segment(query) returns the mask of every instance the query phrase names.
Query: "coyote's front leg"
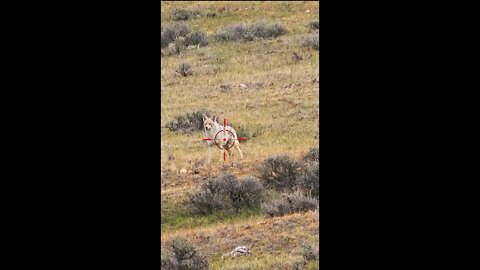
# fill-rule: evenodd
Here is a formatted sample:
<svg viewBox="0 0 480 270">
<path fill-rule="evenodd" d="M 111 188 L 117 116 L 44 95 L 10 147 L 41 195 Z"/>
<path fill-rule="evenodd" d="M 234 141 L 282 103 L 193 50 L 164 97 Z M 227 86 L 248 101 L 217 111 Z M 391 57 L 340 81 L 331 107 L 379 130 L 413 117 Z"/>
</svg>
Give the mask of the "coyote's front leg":
<svg viewBox="0 0 480 270">
<path fill-rule="evenodd" d="M 213 146 L 212 144 L 214 143 L 211 141 L 207 141 L 207 149 L 208 155 L 207 164 L 210 164 L 211 162 L 211 149 Z"/>
</svg>

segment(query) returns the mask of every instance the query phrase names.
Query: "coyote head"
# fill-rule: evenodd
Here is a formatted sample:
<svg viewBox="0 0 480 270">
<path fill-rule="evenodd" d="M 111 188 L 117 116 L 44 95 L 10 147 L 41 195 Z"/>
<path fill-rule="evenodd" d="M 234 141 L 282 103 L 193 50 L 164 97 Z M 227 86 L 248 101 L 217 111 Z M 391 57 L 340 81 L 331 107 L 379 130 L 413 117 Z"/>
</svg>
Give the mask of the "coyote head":
<svg viewBox="0 0 480 270">
<path fill-rule="evenodd" d="M 204 114 L 203 115 L 203 124 L 205 129 L 208 130 L 213 129 L 211 128 L 215 125 L 216 121 L 216 115 L 213 119 L 211 118 L 210 118 Z"/>
</svg>

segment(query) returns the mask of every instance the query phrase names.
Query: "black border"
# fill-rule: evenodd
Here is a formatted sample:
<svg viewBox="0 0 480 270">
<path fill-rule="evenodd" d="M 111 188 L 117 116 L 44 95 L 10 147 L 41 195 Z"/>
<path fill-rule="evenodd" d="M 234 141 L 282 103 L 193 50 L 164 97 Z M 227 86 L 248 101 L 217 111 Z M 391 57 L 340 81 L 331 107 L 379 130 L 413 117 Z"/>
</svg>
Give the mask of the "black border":
<svg viewBox="0 0 480 270">
<path fill-rule="evenodd" d="M 14 240 L 33 248 L 23 258 L 36 264 L 88 266 L 96 265 L 142 268 L 144 263 L 159 267 L 160 209 L 159 153 L 160 105 L 160 68 L 156 55 L 160 58 L 158 27 L 160 2 L 142 3 L 111 3 L 47 5 L 43 4 L 4 8 L 9 11 L 22 10 L 7 25 L 16 36 L 4 38 L 19 47 L 6 53 L 14 58 L 9 68 L 22 76 L 13 82 L 21 90 L 6 88 L 6 92 L 18 94 L 18 98 L 6 98 L 5 102 L 19 101 L 20 105 L 8 111 L 7 117 L 18 123 L 18 127 L 4 129 L 21 135 L 17 141 L 6 141 L 6 145 L 15 147 L 13 161 L 20 161 L 21 168 L 5 181 L 19 186 L 5 189 L 6 193 L 17 191 L 21 193 L 8 204 L 18 215 L 9 219 L 25 226 L 14 237 L 24 236 L 24 241 Z M 445 79 L 439 69 L 451 70 L 443 62 L 443 54 L 451 53 L 447 47 L 440 53 L 431 53 L 445 41 L 428 42 L 430 32 L 439 20 L 427 17 L 433 12 L 430 6 L 422 11 L 418 4 L 359 2 L 321 2 L 321 81 L 321 150 L 321 200 L 320 247 L 322 268 L 347 268 L 346 264 L 371 266 L 383 259 L 394 265 L 411 261 L 412 253 L 421 254 L 432 246 L 418 240 L 427 229 L 425 214 L 437 205 L 438 199 L 421 202 L 431 194 L 430 187 L 440 185 L 425 182 L 436 173 L 443 174 L 443 166 L 426 166 L 434 154 L 449 160 L 450 156 L 438 154 L 442 147 L 430 151 L 427 145 L 443 131 L 425 135 L 440 108 L 431 109 L 432 97 L 438 96 Z M 445 100 L 445 111 L 453 111 Z"/>
</svg>

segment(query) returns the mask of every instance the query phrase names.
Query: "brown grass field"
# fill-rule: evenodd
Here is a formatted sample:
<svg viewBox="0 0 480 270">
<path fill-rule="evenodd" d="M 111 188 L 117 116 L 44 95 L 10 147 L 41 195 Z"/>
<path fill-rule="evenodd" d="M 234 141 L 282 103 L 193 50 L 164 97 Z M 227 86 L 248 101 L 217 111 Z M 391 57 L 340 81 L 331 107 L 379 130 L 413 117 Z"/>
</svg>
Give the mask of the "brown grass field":
<svg viewBox="0 0 480 270">
<path fill-rule="evenodd" d="M 316 243 L 319 239 L 319 212 L 315 211 L 288 215 L 283 217 L 269 218 L 254 210 L 230 216 L 219 214 L 203 217 L 191 217 L 185 211 L 185 194 L 194 190 L 208 177 L 231 171 L 239 178 L 256 175 L 255 167 L 268 157 L 277 154 L 286 154 L 296 159 L 301 158 L 310 148 L 319 146 L 319 54 L 317 50 L 301 47 L 303 37 L 319 34 L 305 25 L 319 18 L 319 3 L 307 1 L 290 2 L 286 1 L 161 1 L 161 22 L 164 27 L 178 23 L 170 18 L 171 11 L 176 8 L 184 8 L 215 12 L 215 17 L 192 18 L 186 21 L 192 30 L 205 31 L 209 36 L 217 33 L 229 24 L 253 23 L 263 20 L 282 23 L 288 30 L 287 34 L 273 39 L 257 40 L 249 42 L 218 42 L 211 40 L 207 46 L 184 49 L 180 54 L 163 56 L 161 60 L 161 198 L 162 206 L 161 243 L 163 248 L 167 240 L 178 235 L 186 237 L 209 259 L 210 269 L 293 269 L 293 262 L 301 258 L 301 244 L 305 242 Z M 221 150 L 212 152 L 212 165 L 206 166 L 207 148 L 201 140 L 203 132 L 181 133 L 166 129 L 165 124 L 174 120 L 175 116 L 183 115 L 201 109 L 214 111 L 218 116 L 256 133 L 255 137 L 240 145 L 245 159 L 234 157 L 224 162 Z M 253 244 L 251 255 L 230 259 L 221 259 L 222 255 L 236 246 Z M 175 70 L 180 63 L 189 63 L 193 69 L 193 75 L 185 77 L 174 76 Z M 233 86 L 231 90 L 224 91 L 219 87 L 225 83 Z M 319 269 L 317 261 L 309 264 L 306 269 Z M 295 61 L 291 58 L 294 52 L 302 56 L 303 60 Z M 234 86 L 238 84 L 248 85 L 243 89 Z M 199 173 L 194 173 L 194 168 L 200 168 Z M 181 173 L 182 168 L 188 172 Z"/>
</svg>

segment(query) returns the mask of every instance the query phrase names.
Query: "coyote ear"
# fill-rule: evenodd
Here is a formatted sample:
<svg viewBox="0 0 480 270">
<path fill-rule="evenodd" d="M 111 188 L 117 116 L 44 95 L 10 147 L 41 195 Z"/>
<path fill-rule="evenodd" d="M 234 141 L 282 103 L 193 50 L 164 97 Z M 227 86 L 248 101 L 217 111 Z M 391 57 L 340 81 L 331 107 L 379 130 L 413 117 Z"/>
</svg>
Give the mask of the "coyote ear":
<svg viewBox="0 0 480 270">
<path fill-rule="evenodd" d="M 202 117 L 204 121 L 208 118 L 204 113 L 202 116 Z"/>
<path fill-rule="evenodd" d="M 218 117 L 214 116 L 214 120 L 212 121 L 217 122 L 217 118 Z"/>
</svg>

